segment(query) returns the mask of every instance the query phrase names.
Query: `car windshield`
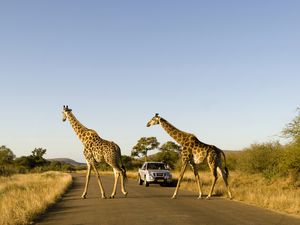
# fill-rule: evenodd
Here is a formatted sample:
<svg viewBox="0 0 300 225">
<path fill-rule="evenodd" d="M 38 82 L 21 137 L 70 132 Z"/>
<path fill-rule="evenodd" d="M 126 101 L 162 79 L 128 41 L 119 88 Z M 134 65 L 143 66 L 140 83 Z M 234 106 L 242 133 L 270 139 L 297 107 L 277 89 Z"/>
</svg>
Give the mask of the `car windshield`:
<svg viewBox="0 0 300 225">
<path fill-rule="evenodd" d="M 147 169 L 166 169 L 165 164 L 161 163 L 148 163 Z"/>
</svg>

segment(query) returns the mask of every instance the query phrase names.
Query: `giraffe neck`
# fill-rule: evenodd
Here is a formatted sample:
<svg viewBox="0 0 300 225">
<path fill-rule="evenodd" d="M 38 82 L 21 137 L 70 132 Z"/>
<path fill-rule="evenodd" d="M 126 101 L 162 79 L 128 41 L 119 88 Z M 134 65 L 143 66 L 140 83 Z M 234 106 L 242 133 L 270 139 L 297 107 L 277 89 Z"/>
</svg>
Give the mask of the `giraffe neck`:
<svg viewBox="0 0 300 225">
<path fill-rule="evenodd" d="M 72 112 L 67 112 L 67 118 L 68 118 L 71 125 L 77 135 L 81 141 L 83 141 L 82 136 L 83 133 L 89 130 L 88 128 L 87 128 L 79 122 L 73 114 Z"/>
<path fill-rule="evenodd" d="M 186 140 L 186 137 L 191 135 L 178 129 L 171 124 L 169 122 L 162 118 L 160 118 L 160 123 L 164 130 L 177 142 L 182 145 Z"/>
</svg>

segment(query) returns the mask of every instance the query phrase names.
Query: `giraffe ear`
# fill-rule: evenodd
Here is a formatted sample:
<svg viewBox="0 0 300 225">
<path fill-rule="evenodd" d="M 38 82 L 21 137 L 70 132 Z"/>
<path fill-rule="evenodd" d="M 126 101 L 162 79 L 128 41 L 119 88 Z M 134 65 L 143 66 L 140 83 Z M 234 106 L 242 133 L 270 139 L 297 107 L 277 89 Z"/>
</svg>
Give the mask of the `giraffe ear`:
<svg viewBox="0 0 300 225">
<path fill-rule="evenodd" d="M 155 117 L 159 116 L 158 112 L 157 114 L 156 112 Z"/>
<path fill-rule="evenodd" d="M 63 109 L 65 109 L 65 105 L 63 105 Z"/>
</svg>

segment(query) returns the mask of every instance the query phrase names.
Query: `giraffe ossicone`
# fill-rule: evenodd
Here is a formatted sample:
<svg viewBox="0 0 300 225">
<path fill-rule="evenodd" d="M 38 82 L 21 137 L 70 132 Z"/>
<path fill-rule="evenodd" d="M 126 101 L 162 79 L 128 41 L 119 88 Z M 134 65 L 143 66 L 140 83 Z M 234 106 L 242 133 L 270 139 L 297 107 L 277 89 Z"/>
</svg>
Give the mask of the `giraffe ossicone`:
<svg viewBox="0 0 300 225">
<path fill-rule="evenodd" d="M 224 152 L 220 149 L 213 145 L 209 145 L 199 141 L 197 137 L 193 134 L 188 133 L 180 130 L 175 127 L 166 120 L 161 117 L 156 113 L 154 117 L 147 123 L 147 127 L 155 125 L 160 124 L 165 131 L 179 144 L 182 146 L 181 157 L 182 165 L 179 177 L 176 188 L 172 197 L 172 199 L 176 198 L 179 188 L 182 179 L 188 164 L 192 167 L 197 185 L 199 194 L 198 198 L 202 198 L 202 187 L 196 164 L 200 164 L 206 159 L 209 167 L 213 176 L 212 184 L 207 199 L 209 199 L 213 193 L 214 187 L 218 177 L 217 173 L 220 174 L 227 188 L 228 197 L 232 200 L 232 195 L 228 183 L 228 178 L 229 174 L 228 170 L 226 166 L 226 160 Z M 225 164 L 223 169 L 222 162 L 222 155 L 224 158 L 224 162 Z"/>
<path fill-rule="evenodd" d="M 85 186 L 83 193 L 81 197 L 86 198 L 90 176 L 92 167 L 96 175 L 98 184 L 101 192 L 101 198 L 106 198 L 104 189 L 101 180 L 100 176 L 96 167 L 97 162 L 105 162 L 113 168 L 114 174 L 115 179 L 112 193 L 109 198 L 114 198 L 116 192 L 116 188 L 119 176 L 121 176 L 121 190 L 125 197 L 127 196 L 127 192 L 125 188 L 126 170 L 122 162 L 121 155 L 121 151 L 118 145 L 113 142 L 102 139 L 94 130 L 87 128 L 80 123 L 73 114 L 71 109 L 67 106 L 63 105 L 63 121 L 69 120 L 70 123 L 75 132 L 84 146 L 84 150 L 83 153 L 85 157 L 87 164 L 87 170 Z"/>
</svg>

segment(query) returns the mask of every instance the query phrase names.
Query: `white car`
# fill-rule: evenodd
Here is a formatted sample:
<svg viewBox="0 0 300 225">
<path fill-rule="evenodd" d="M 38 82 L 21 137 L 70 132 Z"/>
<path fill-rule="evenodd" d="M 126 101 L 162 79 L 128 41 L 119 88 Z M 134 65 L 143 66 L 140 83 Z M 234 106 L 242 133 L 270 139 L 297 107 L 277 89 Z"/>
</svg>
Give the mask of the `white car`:
<svg viewBox="0 0 300 225">
<path fill-rule="evenodd" d="M 171 183 L 172 181 L 172 176 L 165 163 L 161 162 L 145 162 L 138 172 L 138 184 L 140 185 L 144 184 L 147 187 L 151 183 L 158 183 L 162 185 L 166 185 Z"/>
</svg>

